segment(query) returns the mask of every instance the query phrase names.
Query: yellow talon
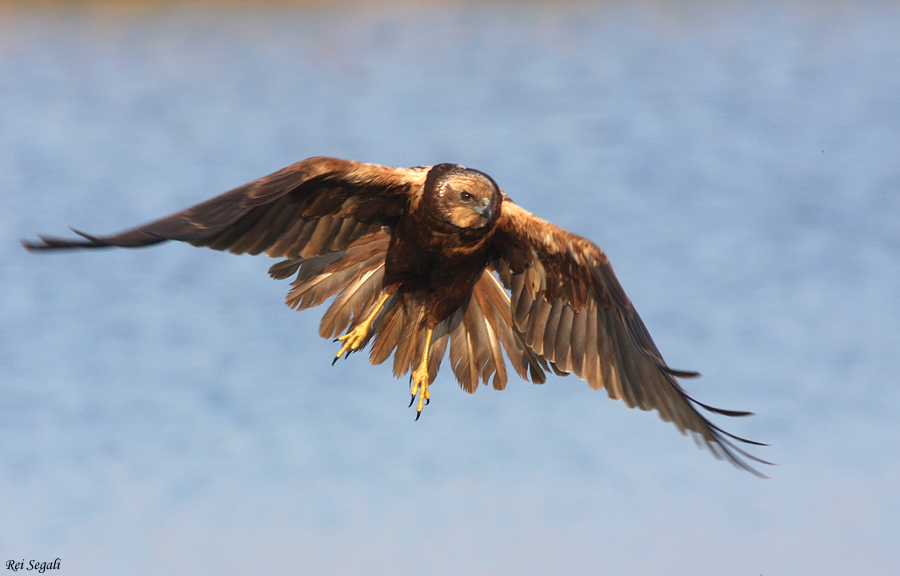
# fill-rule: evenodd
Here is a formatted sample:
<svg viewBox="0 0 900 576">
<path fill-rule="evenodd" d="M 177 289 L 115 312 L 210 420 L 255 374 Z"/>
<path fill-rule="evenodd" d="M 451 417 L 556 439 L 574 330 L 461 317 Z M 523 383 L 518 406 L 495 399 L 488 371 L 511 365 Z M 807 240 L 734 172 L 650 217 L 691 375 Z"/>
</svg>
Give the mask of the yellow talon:
<svg viewBox="0 0 900 576">
<path fill-rule="evenodd" d="M 416 419 L 417 421 L 424 406 L 430 401 L 428 360 L 433 330 L 432 328 L 428 328 L 426 335 L 425 345 L 421 361 L 419 365 L 411 374 L 411 396 L 410 407 L 418 394 L 417 412 Z"/>
<path fill-rule="evenodd" d="M 365 320 L 346 334 L 336 339 L 336 341 L 340 341 L 344 343 L 337 353 L 332 363 L 333 365 L 343 354 L 356 351 L 363 343 L 367 338 L 371 325 L 378 313 L 384 305 L 390 295 L 386 291 L 375 306 L 373 310 Z"/>
<path fill-rule="evenodd" d="M 336 339 L 344 343 L 335 356 L 335 361 L 341 357 L 344 353 L 356 351 L 365 339 L 368 333 L 369 327 L 369 323 L 362 323 L 346 334 Z"/>
</svg>

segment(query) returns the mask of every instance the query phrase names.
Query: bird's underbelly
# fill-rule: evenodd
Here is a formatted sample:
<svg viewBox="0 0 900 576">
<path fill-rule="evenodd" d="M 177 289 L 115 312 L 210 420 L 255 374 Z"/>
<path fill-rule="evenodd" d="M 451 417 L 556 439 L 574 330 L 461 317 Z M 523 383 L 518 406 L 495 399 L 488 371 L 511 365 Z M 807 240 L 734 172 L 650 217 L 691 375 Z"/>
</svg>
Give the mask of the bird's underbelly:
<svg viewBox="0 0 900 576">
<path fill-rule="evenodd" d="M 426 250 L 421 246 L 411 250 L 394 245 L 389 248 L 385 263 L 385 288 L 391 292 L 396 291 L 402 294 L 416 294 L 429 300 L 429 322 L 435 324 L 447 317 L 466 302 L 487 263 L 484 254 L 467 254 L 442 251 Z"/>
</svg>

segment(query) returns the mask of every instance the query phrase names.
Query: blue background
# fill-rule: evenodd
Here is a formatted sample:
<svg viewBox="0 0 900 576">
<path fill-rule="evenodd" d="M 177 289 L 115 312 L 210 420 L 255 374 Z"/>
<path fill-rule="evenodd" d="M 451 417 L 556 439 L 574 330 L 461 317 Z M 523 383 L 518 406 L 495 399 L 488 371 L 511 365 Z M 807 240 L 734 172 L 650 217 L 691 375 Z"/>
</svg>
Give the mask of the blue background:
<svg viewBox="0 0 900 576">
<path fill-rule="evenodd" d="M 62 560 L 60 574 L 465 574 L 894 575 L 900 522 L 900 364 L 896 333 L 900 298 L 900 7 L 888 2 L 696 2 L 472 2 L 227 5 L 159 4 L 0 5 L 0 559 Z M 695 397 L 712 405 L 757 412 L 751 419 L 716 419 L 728 430 L 773 445 L 754 452 L 778 463 L 763 481 L 714 459 L 652 413 L 632 411 L 570 376 L 537 387 L 514 378 L 506 391 L 460 392 L 446 365 L 432 389 L 432 403 L 415 424 L 405 383 L 360 355 L 330 367 L 337 346 L 316 336 L 321 309 L 296 314 L 281 304 L 289 283 L 267 279 L 268 260 L 170 244 L 146 250 L 27 254 L 17 240 L 76 227 L 99 235 L 155 219 L 314 154 L 403 166 L 453 161 L 486 171 L 523 207 L 600 244 L 670 364 L 705 374 L 685 384 Z"/>
</svg>

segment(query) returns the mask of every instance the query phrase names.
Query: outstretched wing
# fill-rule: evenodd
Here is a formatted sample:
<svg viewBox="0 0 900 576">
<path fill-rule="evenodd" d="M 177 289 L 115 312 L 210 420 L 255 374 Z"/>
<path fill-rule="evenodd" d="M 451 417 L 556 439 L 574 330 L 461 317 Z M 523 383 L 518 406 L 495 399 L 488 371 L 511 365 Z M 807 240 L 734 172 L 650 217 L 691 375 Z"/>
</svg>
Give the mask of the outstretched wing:
<svg viewBox="0 0 900 576">
<path fill-rule="evenodd" d="M 40 242 L 22 242 L 28 249 L 49 249 L 148 246 L 168 240 L 176 240 L 220 250 L 294 259 L 308 259 L 346 248 L 362 237 L 392 226 L 424 184 L 428 167 L 398 168 L 325 157 L 315 157 L 301 161 L 202 203 L 154 222 L 112 236 L 94 236 L 75 231 L 82 239 L 68 239 L 40 236 Z"/>
<path fill-rule="evenodd" d="M 673 370 L 664 361 L 641 319 L 616 278 L 605 254 L 591 242 L 541 219 L 521 208 L 504 195 L 495 243 L 497 247 L 493 266 L 511 294 L 512 322 L 528 346 L 560 372 L 572 373 L 585 380 L 595 389 L 606 388 L 610 397 L 643 410 L 656 409 L 663 420 L 673 422 L 683 434 L 690 433 L 719 457 L 723 457 L 742 468 L 758 474 L 743 458 L 766 463 L 735 446 L 729 439 L 756 445 L 760 444 L 727 433 L 710 422 L 697 408 L 729 416 L 744 416 L 750 413 L 717 409 L 698 402 L 689 396 L 674 378 L 699 376 L 696 372 Z"/>
</svg>

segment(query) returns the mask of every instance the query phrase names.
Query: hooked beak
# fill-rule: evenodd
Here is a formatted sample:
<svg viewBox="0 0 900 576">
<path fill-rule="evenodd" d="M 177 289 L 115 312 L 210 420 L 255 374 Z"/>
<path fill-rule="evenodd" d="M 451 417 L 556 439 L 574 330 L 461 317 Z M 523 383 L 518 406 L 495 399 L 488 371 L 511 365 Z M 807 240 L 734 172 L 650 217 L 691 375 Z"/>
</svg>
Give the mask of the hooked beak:
<svg viewBox="0 0 900 576">
<path fill-rule="evenodd" d="M 489 199 L 486 198 L 481 201 L 481 203 L 475 206 L 472 206 L 472 209 L 487 220 L 490 220 L 492 215 L 492 208 Z"/>
</svg>

